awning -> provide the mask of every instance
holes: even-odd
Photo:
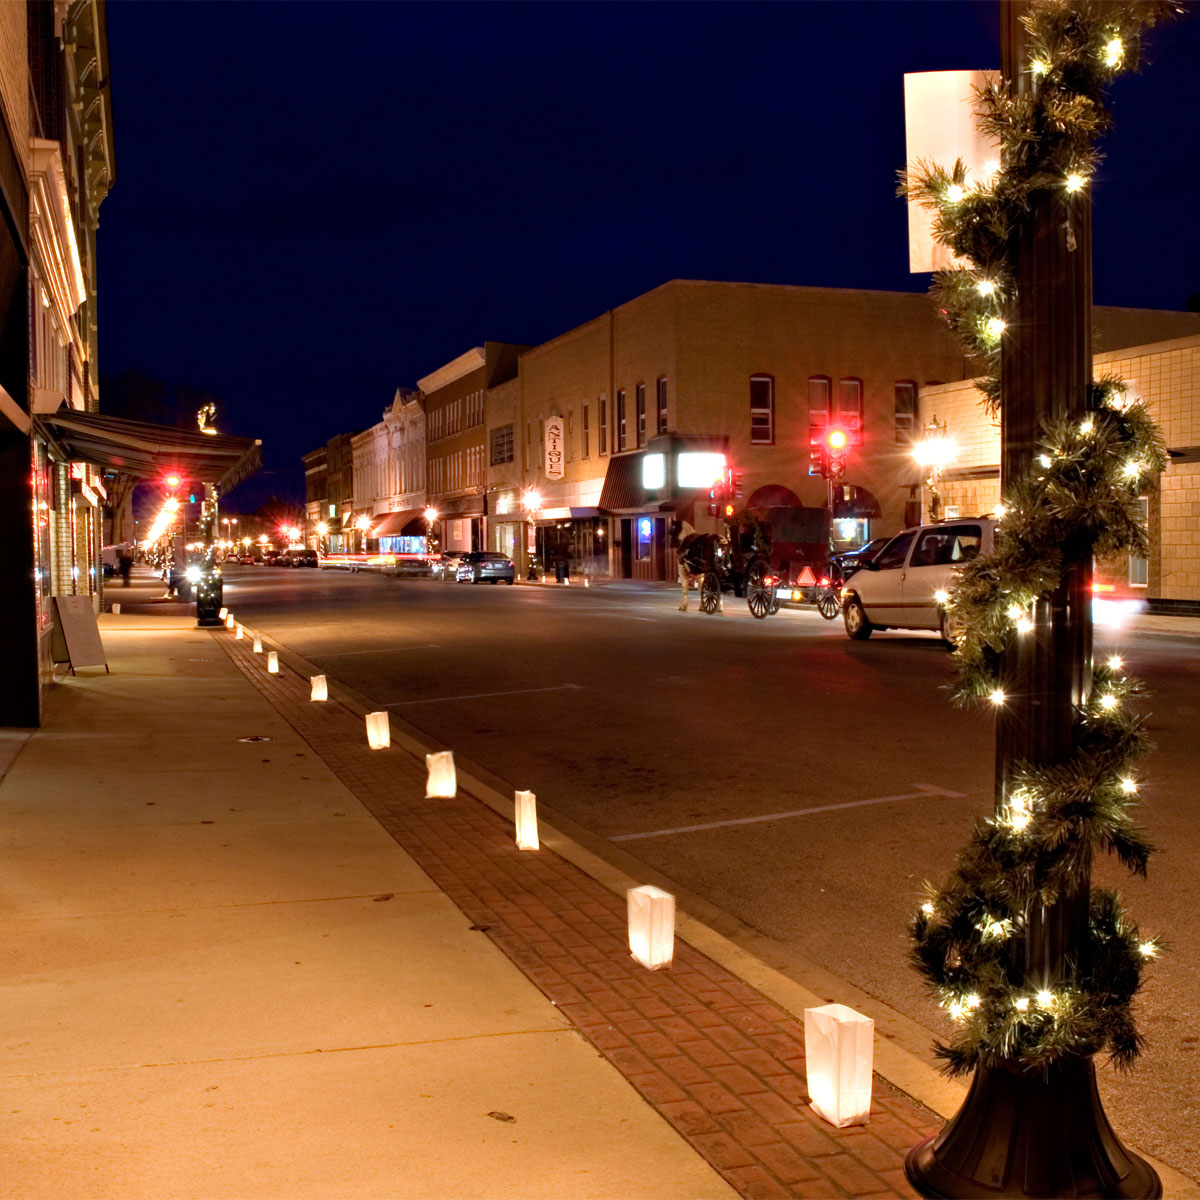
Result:
[[[367,537],[376,538],[409,534],[418,536],[425,533],[424,510],[404,510],[383,515],[367,532]],[[409,530],[410,525],[416,526]]]
[[[642,452],[611,457],[606,473],[599,504],[600,509],[612,511],[642,511],[659,505],[657,499],[651,500],[642,484]]]
[[[433,505],[438,511],[439,519],[450,519],[454,520],[485,515],[485,507],[484,496],[467,496],[441,501],[434,501]]]
[[[143,478],[155,478],[174,470],[188,480],[215,484],[225,494],[261,466],[261,441],[155,424],[64,407],[53,413],[39,415],[36,419],[71,459]]]
[[[833,489],[834,500],[833,515],[835,519],[865,519],[878,518],[881,514],[880,506],[875,496],[867,489],[860,485],[835,485]]]

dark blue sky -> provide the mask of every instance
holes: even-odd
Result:
[[[894,184],[904,160],[902,77],[905,72],[999,66],[998,1],[759,3],[171,3],[113,0],[108,4],[117,183],[100,210],[100,363],[104,375],[130,370],[216,393],[221,431],[263,438],[268,468],[256,491],[298,480],[298,456],[336,433],[373,424],[395,391],[484,339],[538,343],[673,277],[924,291],[929,279],[907,274],[906,216]],[[1200,230],[1194,217],[1200,181],[1192,124],[1200,49],[1200,13],[1154,31],[1145,72],[1117,81],[1106,161],[1095,187],[1095,299],[1104,304],[1181,308],[1200,287]]]

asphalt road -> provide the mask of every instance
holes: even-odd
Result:
[[[254,624],[383,707],[651,865],[697,894],[937,1032],[944,1022],[906,962],[906,922],[926,879],[944,876],[976,816],[991,809],[994,743],[987,713],[955,710],[946,700],[950,656],[931,634],[885,633],[858,644],[811,612],[789,611],[759,622],[729,596],[721,616],[677,612],[678,592],[462,585],[326,572],[230,567],[226,573],[226,604]],[[1200,764],[1200,638],[1126,634],[1098,636],[1098,649],[1118,649],[1152,691],[1150,728],[1159,748],[1146,765],[1141,819],[1160,848],[1146,882],[1099,864],[1096,881],[1118,884],[1143,930],[1163,933],[1173,950],[1155,966],[1138,1011],[1150,1047],[1130,1076],[1101,1071],[1106,1110],[1123,1138],[1200,1179],[1199,938],[1194,917],[1200,890],[1194,784]]]

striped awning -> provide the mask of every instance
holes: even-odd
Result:
[[[415,536],[425,534],[424,510],[417,509],[393,512],[382,516],[375,521],[367,532],[367,537],[376,538],[409,534]]]
[[[46,429],[51,439],[72,459],[142,478],[154,478],[175,471],[188,480],[214,484],[225,494],[261,466],[261,441],[155,424],[99,413],[78,411],[65,406],[53,413],[39,415],[36,419]]]

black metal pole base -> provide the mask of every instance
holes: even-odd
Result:
[[[1045,1073],[1026,1074],[1003,1066],[978,1068],[962,1108],[939,1134],[911,1149],[905,1161],[906,1176],[921,1196],[942,1198],[967,1197],[1161,1198],[1162,1184],[1153,1168],[1123,1146],[1107,1120],[1098,1094],[1093,1060],[1073,1057],[1055,1064]]]

